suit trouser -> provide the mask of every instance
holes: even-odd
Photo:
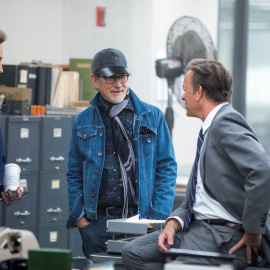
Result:
[[[180,230],[176,235],[173,247],[171,248],[178,248],[222,253],[228,254],[229,249],[241,240],[243,236],[243,233],[231,228],[224,226],[210,225],[203,221],[195,220],[190,225],[188,232],[184,233]],[[158,250],[158,237],[161,231],[157,231],[140,237],[125,245],[122,254],[122,259],[125,267],[130,270],[137,269],[151,269],[156,270],[163,269],[163,266],[166,261],[166,256]],[[183,257],[180,256],[175,259],[180,260],[184,263],[192,264],[213,265],[218,265],[224,263],[219,259],[214,259]],[[235,252],[236,258],[234,265],[235,269],[242,269],[248,266],[246,259],[246,250],[244,246]],[[256,260],[255,255],[253,259]]]

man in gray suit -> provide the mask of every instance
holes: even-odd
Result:
[[[269,220],[270,196],[270,159],[259,142],[252,128],[243,117],[230,104],[232,89],[232,77],[225,67],[219,62],[214,60],[194,59],[188,64],[187,71],[184,81],[184,94],[182,98],[185,102],[187,116],[202,119],[202,132],[198,141],[198,146],[196,158],[187,188],[186,197],[178,208],[170,215],[162,232],[155,232],[138,238],[125,245],[122,255],[124,265],[128,269],[162,269],[166,258],[165,254],[170,247],[177,248],[231,254],[235,254],[235,269],[242,269],[250,265],[264,266],[270,263],[270,224]],[[177,260],[181,260],[187,263],[204,264],[218,264],[215,259],[197,259],[177,257]]]

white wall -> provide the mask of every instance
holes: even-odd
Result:
[[[34,60],[42,60],[43,62],[62,63],[63,59],[63,6],[64,0],[48,0],[44,1],[40,0],[14,0],[8,1],[4,0],[0,0],[0,28],[6,32],[8,36],[8,40],[3,44],[4,54],[4,58],[3,63],[13,64],[17,64],[21,62],[28,62]]]
[[[63,61],[68,62],[70,58],[92,58],[99,50],[110,47],[119,49],[124,53],[128,61],[128,66],[132,75],[129,81],[130,87],[135,90],[137,94],[150,102],[150,94],[149,83],[151,79],[149,76],[149,71],[153,65],[151,62],[151,30],[151,10],[152,2],[149,0],[91,0],[79,0],[75,1],[71,0],[64,0],[64,32]],[[102,27],[96,26],[96,6],[107,7],[107,27]]]
[[[157,106],[165,112],[167,101],[156,101],[156,88],[155,61],[157,57],[157,50],[166,49],[166,42],[169,29],[176,20],[183,16],[193,16],[200,20],[210,32],[215,44],[217,44],[218,14],[218,0],[116,0],[8,0],[0,0],[0,26],[8,35],[8,40],[3,44],[4,52],[4,58],[3,63],[12,64],[17,64],[21,62],[29,62],[34,59],[53,64],[69,64],[69,58],[92,58],[97,51],[108,47],[117,48],[123,51],[128,61],[128,66],[132,74],[128,84],[142,100]],[[173,139],[180,175],[188,175],[195,156],[197,135],[201,124],[200,120],[186,117],[185,110],[175,101],[173,107],[175,114],[175,122],[173,132]],[[107,27],[96,27],[96,6],[103,6],[107,8]]]
[[[152,11],[153,15],[152,22],[153,35],[152,42],[152,64],[156,59],[156,54],[159,49],[166,49],[167,36],[170,28],[176,20],[183,16],[191,16],[200,20],[207,28],[215,44],[217,44],[218,36],[218,0],[206,0],[202,1],[196,0],[165,0],[152,0]],[[197,138],[201,125],[201,121],[198,119],[187,117],[185,110],[178,102],[174,102],[173,107],[175,114],[173,133],[173,140],[178,166],[178,174],[188,176],[190,171],[195,158],[196,144]],[[151,99],[155,104],[165,112],[167,105],[167,101],[159,102],[155,101],[155,88],[157,88],[156,82],[153,78],[151,82],[151,89],[153,89]],[[155,78],[155,70],[151,69],[151,77]]]

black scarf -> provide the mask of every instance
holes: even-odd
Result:
[[[128,103],[129,99],[129,92],[128,90],[126,97],[121,103],[117,104],[113,104],[107,101],[99,94],[99,102],[102,107],[112,120],[112,127],[113,141],[115,149],[117,153],[119,162],[124,192],[124,205],[122,214],[122,218],[126,218],[128,214],[128,185],[129,185],[134,202],[137,204],[137,201],[135,191],[135,157],[132,145],[129,139],[122,123],[118,116],[119,113],[125,108]]]

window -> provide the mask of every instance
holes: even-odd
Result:
[[[246,109],[246,113],[245,117],[254,129],[259,139],[266,150],[267,153],[270,154],[270,116],[270,85],[269,81],[270,71],[270,51],[269,47],[270,41],[270,2],[267,0],[249,0],[249,6],[248,29],[247,60],[246,75],[246,94],[245,99]],[[237,0],[220,0],[219,19],[219,34],[218,57],[221,62],[232,72],[233,56],[233,41],[234,29],[233,25],[234,19],[234,2]]]

